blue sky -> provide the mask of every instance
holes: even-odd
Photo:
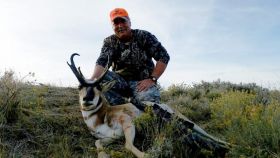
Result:
[[[116,7],[125,7],[129,13],[132,23],[132,28],[147,30],[154,34],[169,52],[171,59],[166,71],[159,81],[164,87],[184,83],[188,85],[202,81],[214,81],[218,79],[235,83],[250,83],[254,82],[261,86],[280,89],[280,11],[280,0],[274,0],[155,0],[151,1],[137,0],[36,0],[0,0],[0,75],[6,70],[13,70],[21,76],[33,71],[38,82],[54,84],[60,86],[75,86],[79,84],[66,63],[72,53],[77,52],[82,56],[76,58],[77,65],[80,65],[86,77],[90,77],[102,45],[103,39],[113,33],[109,18],[109,11]]]

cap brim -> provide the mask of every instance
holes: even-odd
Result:
[[[123,19],[127,21],[129,20],[129,18],[124,16],[116,16],[118,17],[114,17],[111,21],[113,22],[115,19],[119,18]]]

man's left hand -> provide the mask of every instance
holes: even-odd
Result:
[[[137,88],[138,92],[145,91],[147,90],[154,85],[155,85],[155,82],[150,79],[145,79],[143,80],[138,82],[137,84]]]

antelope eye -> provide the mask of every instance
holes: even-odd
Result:
[[[83,87],[81,84],[78,86],[78,90],[81,90]]]
[[[102,91],[102,87],[98,84],[96,87],[99,91]]]

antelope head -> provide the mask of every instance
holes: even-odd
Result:
[[[81,71],[80,67],[77,69],[74,62],[74,56],[78,55],[79,57],[79,54],[75,53],[71,55],[70,60],[70,65],[67,61],[67,63],[80,83],[79,88],[79,97],[80,105],[81,105],[83,109],[92,109],[90,110],[97,108],[100,104],[100,94],[101,92],[100,83],[103,79],[108,70],[108,63],[107,65],[105,69],[105,70],[100,77],[95,80],[86,80],[83,75]],[[108,62],[109,64],[109,60],[108,58]]]

